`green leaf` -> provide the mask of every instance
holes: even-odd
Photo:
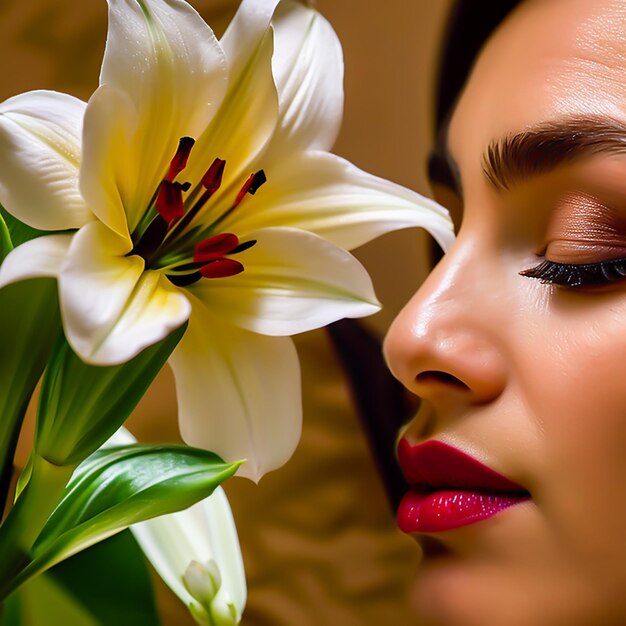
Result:
[[[60,329],[60,321],[56,281],[49,278],[40,278],[9,285],[0,290],[0,417],[0,509],[4,501],[12,468],[14,450],[24,414],[35,387],[43,372]]]
[[[22,612],[21,604],[19,595],[17,593],[10,596],[0,607],[0,626],[24,626],[21,614]]]
[[[70,595],[55,581],[46,575],[31,580],[7,599],[5,612],[1,626],[101,626],[99,622],[92,616]]]
[[[61,502],[53,512],[31,551],[32,561],[19,577],[21,581],[118,532],[137,522],[184,509],[209,496],[218,485],[235,473],[240,463],[225,463],[214,453],[181,445],[145,445],[138,444],[100,449],[79,466],[65,489]]]
[[[60,325],[56,280],[46,278],[26,281],[0,288],[0,382],[0,479],[0,511],[4,508],[12,470],[15,447],[27,405],[45,366]],[[21,223],[0,206],[0,264],[14,247],[25,241],[45,233],[31,228]]]
[[[126,530],[78,554],[58,565],[43,575],[52,579],[96,620],[99,626],[122,626],[129,623],[135,626],[158,626],[160,622],[147,563],[142,551],[130,531]]]
[[[15,489],[14,499],[14,503],[16,502],[27,485],[30,480],[32,474],[34,462],[34,456],[30,455],[24,468],[20,474],[17,481]]]
[[[35,449],[41,457],[56,465],[77,465],[98,448],[121,426],[140,400],[177,345],[186,329],[187,324],[183,324],[162,341],[147,348],[128,362],[113,366],[97,366],[86,364],[74,353],[64,337],[60,338],[55,347],[43,380],[38,410]]]
[[[0,379],[0,413],[4,420],[16,413],[23,412],[43,371],[60,328],[60,320],[56,280],[48,278],[40,278],[9,285],[0,289]]]
[[[8,227],[4,219],[0,213],[0,263],[2,263],[6,257],[13,248],[14,247],[12,241]]]
[[[78,554],[24,585],[6,600],[1,626],[127,626],[160,626],[160,622],[149,572],[145,557],[130,531],[124,531]]]

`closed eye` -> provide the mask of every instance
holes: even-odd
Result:
[[[572,264],[558,263],[546,260],[534,267],[518,272],[523,276],[537,279],[544,283],[548,283],[575,289],[580,288],[602,286],[622,280],[626,277],[626,258],[622,258],[589,264]]]

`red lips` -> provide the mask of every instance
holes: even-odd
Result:
[[[405,438],[398,444],[398,456],[401,468],[412,489],[402,500],[398,510],[397,521],[401,530],[408,533],[421,532],[437,532],[460,527],[486,519],[513,505],[528,500],[530,496],[523,487],[491,469],[470,456],[449,445],[433,440],[413,447]]]

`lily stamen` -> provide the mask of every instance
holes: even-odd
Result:
[[[197,244],[193,262],[185,263],[178,265],[174,265],[162,269],[183,273],[195,271],[199,269],[208,262],[229,255],[229,256],[237,254],[249,249],[257,243],[257,240],[250,240],[245,242],[240,243],[231,249],[230,246],[225,245],[218,250],[216,246],[210,252],[205,249],[198,250],[202,244]],[[229,233],[224,233],[209,239],[227,238],[225,237],[237,239],[236,236]]]
[[[180,287],[189,286],[197,282],[203,278],[225,278],[234,276],[244,271],[244,265],[235,260],[227,258],[219,258],[211,261],[205,264],[197,271],[191,273],[179,274],[172,274],[168,275],[168,279],[175,285]]]
[[[166,276],[175,286],[188,286],[197,282],[203,278],[224,278],[233,276],[243,272],[245,268],[242,263],[233,259],[223,257],[214,259],[206,263],[192,263],[176,268],[178,270],[189,270],[183,273],[169,274]]]
[[[185,169],[192,149],[195,143],[195,138],[187,137],[180,138],[178,147],[176,152],[170,163],[167,174],[164,178],[165,181],[172,182],[179,173]],[[161,188],[161,183],[159,183],[152,196],[148,204],[148,211],[152,208],[156,201]],[[183,191],[188,191],[191,183],[186,183],[183,187]],[[132,234],[135,235],[136,231]]]
[[[242,201],[246,195],[246,194],[255,195],[257,191],[267,180],[264,170],[262,169],[250,175],[239,192],[233,205],[228,212],[234,210]]]
[[[179,145],[175,155],[171,160],[167,175],[165,176],[165,180],[169,182],[173,182],[176,176],[185,169],[192,149],[195,143],[195,139],[188,137],[182,137],[179,141]]]
[[[225,257],[248,249],[255,244],[256,240],[240,243],[239,238],[231,233],[220,233],[200,242],[195,246],[193,262],[180,265],[172,268],[175,274],[168,274],[169,280],[178,286],[187,286],[203,278],[221,278],[233,276],[245,270],[241,262]]]
[[[235,248],[231,250],[229,254],[237,254],[249,249],[250,248],[254,246],[257,242],[257,240],[250,240],[245,242],[241,243]]]
[[[168,224],[183,217],[185,213],[182,194],[185,186],[180,183],[165,180],[161,183],[156,200],[156,209],[159,214]]]
[[[235,201],[231,207],[218,217],[210,226],[213,228],[220,223],[234,211],[241,203],[247,194],[255,195],[258,189],[268,180],[263,169],[251,174],[237,194]]]
[[[195,199],[200,189],[204,188],[205,190],[199,200],[193,204],[187,213],[175,227],[172,234],[177,234],[187,227],[191,221],[203,207],[219,189],[221,185],[226,162],[220,158],[216,158],[203,177],[199,186],[195,189],[187,200],[185,204],[189,204],[191,200]]]
[[[234,233],[220,233],[209,237],[195,244],[192,257],[183,251],[193,244],[189,240],[194,235],[179,237],[210,199],[221,188],[226,162],[216,157],[197,186],[185,200],[182,195],[192,187],[190,182],[181,183],[174,180],[185,168],[196,140],[189,137],[181,137],[176,153],[170,163],[168,171],[155,193],[149,211],[155,213],[131,253],[143,257],[147,265],[161,269],[172,283],[178,286],[187,286],[203,278],[221,278],[235,275],[243,271],[244,267],[240,262],[226,257],[246,250],[255,245],[256,239],[242,243]],[[247,194],[254,195],[267,179],[264,171],[260,170],[251,174],[240,189],[231,207],[213,222],[212,229],[240,205]],[[186,209],[198,194],[200,189],[204,189],[202,194],[187,211]]]
[[[202,178],[201,183],[208,193],[214,193],[219,189],[221,185],[226,161],[217,157]]]
[[[202,267],[200,270],[200,274],[205,278],[222,278],[234,276],[244,271],[244,266],[239,262],[235,260],[226,258],[221,258],[210,262]]]
[[[238,247],[240,243],[238,237],[231,233],[223,233],[213,236],[196,244],[193,258],[195,263],[202,262],[206,262],[220,258],[230,253]]]

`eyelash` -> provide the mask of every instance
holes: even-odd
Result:
[[[592,264],[566,264],[553,262],[545,260],[536,266],[518,273],[523,276],[538,279],[543,283],[553,284],[571,288],[581,288],[605,285],[626,278],[626,257]]]

